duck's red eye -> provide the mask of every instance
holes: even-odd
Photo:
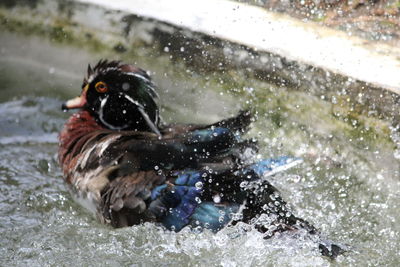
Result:
[[[104,93],[108,91],[108,89],[107,85],[103,82],[99,81],[101,82],[97,82],[95,86],[96,91],[100,93]]]

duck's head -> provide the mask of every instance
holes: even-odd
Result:
[[[159,135],[158,125],[159,121],[159,113],[156,101],[157,95],[155,91],[155,87],[147,73],[143,70],[128,64],[124,64],[119,61],[113,61],[101,60],[92,68],[89,64],[86,78],[84,78],[81,95],[64,103],[62,107],[64,111],[77,108],[86,110],[90,112],[100,124],[109,129],[116,130],[150,131]]]

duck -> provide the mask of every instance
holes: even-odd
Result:
[[[242,110],[235,116],[210,124],[165,124],[161,118],[156,86],[146,71],[133,65],[114,60],[101,60],[93,67],[89,64],[80,95],[62,104],[63,111],[76,109],[65,124],[59,135],[58,157],[64,179],[74,198],[97,217],[100,222],[116,228],[136,225],[149,222],[159,225],[168,230],[177,232],[186,227],[208,229],[215,232],[240,222],[252,224],[268,238],[283,232],[304,230],[313,235],[319,236],[319,231],[307,221],[295,216],[276,188],[266,179],[270,176],[299,164],[301,159],[286,156],[260,160],[255,156],[258,152],[257,140],[244,137],[254,119],[251,110]],[[321,239],[319,249],[324,256],[335,257],[343,251],[342,246]]]

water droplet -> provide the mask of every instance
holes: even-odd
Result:
[[[196,189],[201,190],[203,187],[203,183],[199,181],[200,182],[196,182],[195,185]]]
[[[122,84],[122,88],[125,92],[126,91],[130,89],[130,84],[126,82]]]
[[[400,149],[396,149],[394,152],[393,156],[395,157],[393,158],[400,159]]]
[[[231,216],[230,217],[233,219],[231,220],[238,221],[243,219],[243,214],[241,213],[233,213],[229,215]]]
[[[217,194],[213,196],[213,202],[218,204],[219,203],[221,202],[221,198],[219,194]]]

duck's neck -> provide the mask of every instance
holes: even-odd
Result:
[[[106,129],[98,123],[88,111],[83,110],[74,114],[69,118],[59,136],[59,161],[64,173],[66,173],[70,168],[71,162],[79,152],[84,144],[87,142],[91,135],[90,134],[97,130]]]

